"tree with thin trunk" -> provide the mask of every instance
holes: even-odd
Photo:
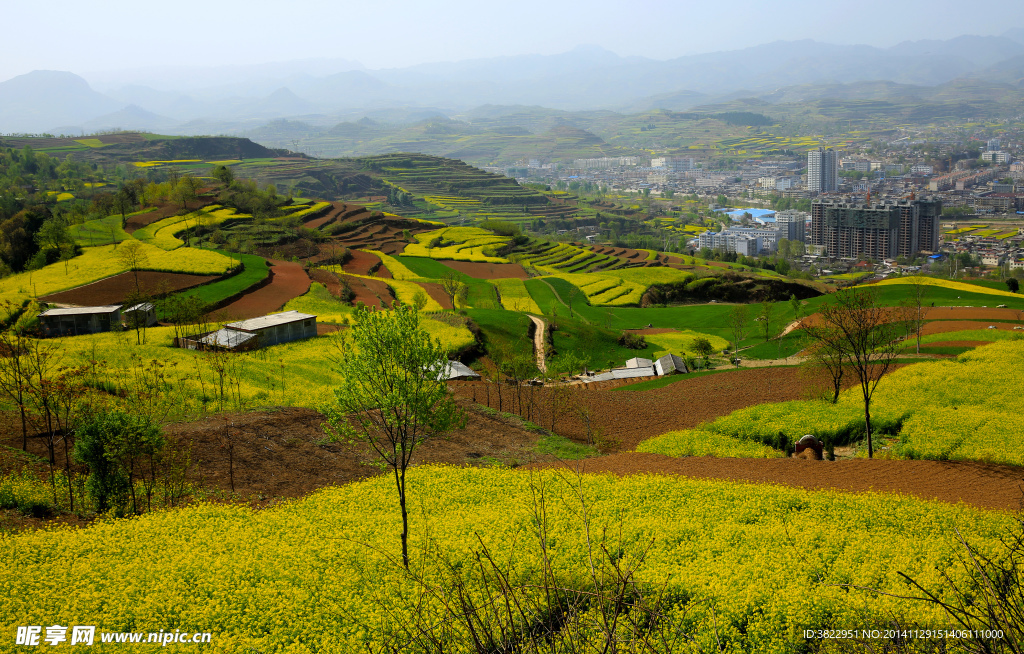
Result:
[[[401,544],[403,565],[409,569],[408,541],[409,529],[406,475],[417,445],[465,425],[465,417],[446,385],[449,364],[446,351],[439,340],[434,339],[421,327],[419,312],[412,306],[397,304],[392,311],[360,310],[351,332],[349,354],[338,359],[338,370],[344,381],[334,389],[335,403],[323,408],[328,421],[323,426],[332,439],[350,441],[357,440],[367,443],[380,458],[381,466],[390,470],[394,476],[402,518]]]
[[[693,351],[699,356],[703,358],[705,363],[705,368],[707,368],[714,349],[710,341],[704,337],[698,337],[693,340],[692,347]]]
[[[908,278],[911,292],[904,306],[907,327],[914,336],[916,341],[916,353],[920,355],[921,338],[927,310],[925,306],[925,302],[928,288],[921,276],[913,276]]]
[[[774,307],[775,303],[772,301],[766,301],[761,304],[760,312],[757,319],[765,342],[769,341],[774,330]]]
[[[805,328],[805,334],[811,339],[812,343],[807,349],[807,362],[812,369],[823,370],[830,377],[832,388],[831,404],[836,404],[841,390],[842,382],[847,363],[846,358],[846,352],[837,329],[821,325],[813,325]]]
[[[466,285],[461,279],[459,274],[454,271],[444,272],[440,279],[440,284],[442,289],[449,297],[454,310],[456,306],[456,301],[460,293]]]
[[[749,329],[749,313],[746,305],[735,305],[729,315],[729,327],[733,337],[734,347],[734,353],[737,352],[740,342],[745,339]]]
[[[905,313],[880,304],[877,289],[850,288],[837,292],[832,302],[821,309],[819,316],[824,331],[809,330],[808,335],[819,345],[824,345],[840,352],[858,379],[864,404],[865,430],[869,458],[873,457],[873,446],[870,407],[873,395],[883,376],[891,370],[901,350],[903,334],[905,330]],[[828,334],[828,341],[821,341],[821,334]]]
[[[574,317],[573,307],[573,303],[583,295],[582,291],[574,285],[569,289],[567,296],[568,302],[568,308],[570,312],[570,317]]]
[[[134,274],[135,286],[136,292],[141,292],[138,276],[139,269],[148,263],[148,256],[139,241],[132,240],[123,244],[118,254],[119,262],[126,268]]]
[[[29,387],[28,342],[25,336],[9,332],[0,332],[0,393],[9,398],[19,408],[23,440],[23,450],[27,452],[27,422],[28,400],[27,395]]]

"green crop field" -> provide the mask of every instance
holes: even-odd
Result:
[[[198,298],[206,305],[214,305],[227,299],[263,281],[269,274],[269,269],[266,260],[259,256],[219,252],[241,262],[244,267],[241,272],[225,279],[184,291],[180,295],[193,296]]]
[[[463,273],[456,271],[433,259],[420,257],[400,256],[392,258],[423,281],[436,281],[446,274],[455,273],[456,277],[468,287],[468,302],[470,307],[485,309],[495,309],[500,308],[494,286],[489,281],[477,279]]]

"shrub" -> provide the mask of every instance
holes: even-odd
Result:
[[[618,341],[619,345],[634,350],[640,350],[648,348],[645,336],[641,334],[637,334],[630,332],[624,332],[619,336]]]

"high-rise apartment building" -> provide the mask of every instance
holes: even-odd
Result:
[[[819,148],[808,152],[807,177],[807,187],[809,191],[819,193],[838,191],[838,163],[835,151],[831,148]]]
[[[938,250],[942,201],[930,198],[925,200],[903,201],[886,201],[869,205],[838,202],[815,201],[812,205],[811,218],[811,244],[822,246],[832,258],[854,258],[865,256],[875,259],[894,258],[898,256],[913,256],[921,252],[934,252]]]
[[[779,238],[783,238],[793,241],[797,241],[806,242],[806,223],[807,213],[794,210],[787,210],[776,213],[775,218],[777,228],[780,233]]]

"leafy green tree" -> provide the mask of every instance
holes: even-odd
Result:
[[[134,274],[135,285],[137,293],[141,291],[139,284],[138,271],[148,263],[148,256],[139,241],[131,240],[122,245],[118,252],[118,257],[121,264]]]
[[[1019,282],[1016,278],[1011,277],[1006,279],[1005,283],[1009,291],[1013,293],[1017,293],[1020,287]]]
[[[708,365],[710,357],[714,350],[710,341],[704,337],[697,337],[693,342],[692,347],[695,353],[702,357],[705,363],[705,368]]]
[[[225,187],[230,187],[234,179],[234,174],[231,169],[224,165],[217,165],[212,172],[212,176],[222,182]]]
[[[419,312],[412,306],[396,305],[393,311],[359,310],[343,354],[335,360],[345,382],[334,390],[335,404],[324,408],[327,420],[323,428],[333,439],[349,441],[358,440],[366,443],[378,454],[381,467],[390,470],[394,476],[403,523],[401,537],[403,566],[409,568],[407,494],[406,473],[417,447],[425,441],[464,426],[466,418],[446,386],[448,363],[446,351],[439,340],[433,340],[421,326]]]
[[[146,459],[152,461],[163,449],[166,443],[158,427],[145,417],[115,411],[107,413],[99,413],[88,418],[75,431],[74,458],[89,467],[89,476],[85,488],[94,501],[98,512],[102,513],[112,509],[119,515],[123,515],[130,500],[132,512],[137,513],[139,509],[134,483],[136,475],[142,476]]]

